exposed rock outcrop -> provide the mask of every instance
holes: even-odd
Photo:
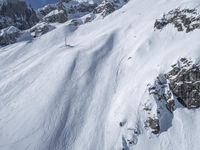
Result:
[[[44,8],[39,8],[37,11],[37,15],[41,18],[45,16],[51,12],[52,11],[57,9],[57,5],[53,4],[49,4],[43,7]]]
[[[103,0],[102,3],[95,8],[94,11],[95,14],[100,14],[104,17],[108,15],[109,14],[110,14],[116,10],[120,8],[126,3],[129,1],[127,0],[116,0],[118,1],[112,0]]]
[[[160,30],[167,26],[168,24],[172,24],[178,31],[185,31],[187,33],[192,31],[196,29],[200,29],[200,16],[196,9],[181,9],[180,8],[172,10],[166,14],[165,13],[161,19],[157,19],[154,25],[154,28]]]
[[[67,21],[68,20],[66,11],[62,10],[59,10],[57,9],[52,11],[43,18],[46,22],[51,23],[58,22],[59,23],[63,23]]]
[[[17,0],[15,1],[8,1],[2,4],[2,5],[0,8],[0,29],[2,29],[10,26],[14,26],[22,30],[27,29],[35,25],[39,20],[34,10],[26,5],[25,1],[21,1]]]
[[[19,29],[13,26],[9,26],[11,27],[8,27],[4,29],[3,28],[0,32],[0,45],[3,46],[4,46],[15,43],[16,42],[18,37],[20,36],[21,32]]]
[[[195,63],[190,60],[185,58],[181,58],[176,64],[172,65],[172,70],[171,70],[165,74],[159,75],[155,81],[153,85],[149,85],[148,90],[151,98],[146,102],[142,106],[144,111],[146,115],[146,121],[144,121],[145,127],[151,130],[153,134],[157,134],[168,129],[171,125],[173,116],[173,111],[180,107],[185,107],[189,109],[194,109],[200,107],[200,65]]]
[[[42,22],[38,24],[31,28],[30,31],[33,37],[38,37],[44,34],[45,34],[50,31],[54,29],[55,27],[51,25],[47,24],[49,23]]]
[[[115,11],[115,8],[114,3],[110,2],[106,0],[104,0],[99,6],[94,9],[94,13],[99,14],[100,12],[102,16],[106,16],[111,13]]]
[[[150,127],[152,129],[152,133],[155,134],[156,134],[160,133],[160,128],[159,119],[155,118],[153,118],[149,117],[147,121],[146,119],[145,125],[146,127]]]
[[[185,59],[187,58],[182,58],[178,63],[172,66],[173,69],[168,73],[167,72],[166,77],[169,81],[169,84],[170,88],[174,95],[176,95],[179,102],[186,107],[190,109],[192,108],[196,108],[200,107],[200,68],[198,64],[192,63],[192,61]]]

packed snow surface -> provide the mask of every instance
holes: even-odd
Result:
[[[189,33],[179,32],[172,26],[168,26],[161,31],[154,31],[154,25],[155,19],[160,18],[164,13],[178,7],[186,7],[197,8],[200,4],[200,0],[131,0],[127,5],[103,19],[99,18],[90,23],[79,26],[77,29],[72,27],[68,23],[56,25],[56,29],[42,36],[31,41],[21,42],[0,48],[0,150],[105,150],[122,149],[122,145],[125,149],[144,150],[199,150],[200,146],[199,142],[200,136],[200,110],[187,110],[187,108],[182,108],[175,110],[172,125],[167,131],[163,132],[158,136],[150,136],[144,133],[138,136],[138,143],[129,148],[123,138],[129,135],[125,129],[134,127],[137,122],[142,116],[139,107],[142,102],[148,99],[147,84],[152,83],[158,74],[168,71],[171,65],[175,63],[180,57],[189,57],[195,60],[199,60],[200,52],[200,29]],[[118,123],[125,120],[126,124],[121,128]],[[65,46],[65,38],[67,43],[69,46]]]

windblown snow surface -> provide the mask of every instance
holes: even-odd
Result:
[[[189,33],[179,32],[172,26],[168,26],[161,31],[154,31],[154,25],[155,19],[160,18],[164,13],[178,7],[191,8],[198,7],[200,3],[199,0],[131,0],[127,5],[103,19],[99,18],[90,23],[82,25],[76,29],[71,27],[68,23],[56,25],[56,29],[40,37],[28,42],[21,42],[0,48],[0,150],[105,150],[122,149],[122,145],[125,149],[144,150],[199,150],[200,146],[199,142],[200,136],[200,109],[190,110],[186,108],[180,108],[175,110],[172,124],[167,131],[163,132],[157,136],[149,136],[146,132],[142,133],[138,136],[138,143],[129,148],[123,138],[127,136],[126,128],[132,128],[142,117],[139,107],[142,102],[149,98],[147,90],[147,84],[152,83],[159,74],[168,71],[171,65],[175,63],[180,57],[189,57],[198,61],[200,54],[200,31],[198,30]],[[124,127],[119,127],[119,122],[124,120],[127,122]],[[65,47],[65,36],[67,36],[67,43],[72,46]]]

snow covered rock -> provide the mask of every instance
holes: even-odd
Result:
[[[175,65],[172,65],[172,69],[168,73],[159,75],[152,86],[150,84],[148,90],[151,98],[142,105],[146,118],[145,122],[144,120],[145,127],[148,131],[150,129],[153,134],[163,133],[161,132],[168,130],[171,125],[174,111],[178,108],[183,107],[190,109],[199,108],[200,106],[200,69],[199,64],[194,63],[190,60],[185,58],[181,58]]]
[[[38,17],[41,19],[52,11],[57,9],[56,5],[54,4],[47,4],[49,5],[45,5],[43,8],[39,8],[36,12]]]
[[[156,20],[154,27],[159,30],[163,29],[163,28],[169,24],[171,24],[179,31],[185,31],[187,33],[192,31],[196,29],[200,29],[200,16],[196,9],[182,9],[179,8],[172,10],[166,14],[164,14],[162,18],[158,20]]]
[[[102,16],[105,16],[115,11],[115,8],[113,3],[106,0],[104,0],[99,6],[95,8],[94,13],[98,13],[97,14],[101,13]]]
[[[196,108],[200,107],[200,69],[199,64],[195,64],[191,61],[185,58],[182,58],[177,64],[173,65],[173,69],[166,75],[168,80],[169,80],[170,89],[172,90],[173,94],[177,96],[177,98],[181,104],[190,109],[192,108]]]
[[[55,27],[51,25],[47,24],[49,23],[42,22],[40,23],[39,23],[30,29],[30,31],[34,37],[37,37],[47,33],[48,32],[54,29]]]
[[[17,40],[17,39],[20,35],[20,33],[21,31],[17,28],[13,26],[9,26],[11,27],[8,27],[4,29],[3,28],[0,32],[0,46],[4,46],[15,43]]]
[[[111,13],[120,8],[126,3],[129,1],[125,0],[103,0],[102,3],[95,8],[94,11],[95,14],[100,14],[104,17]]]
[[[152,129],[152,133],[155,134],[161,133],[160,132],[160,128],[159,119],[155,118],[153,118],[149,117],[145,123],[146,127],[150,127]]]
[[[55,23],[53,22],[63,23],[67,21],[68,19],[66,11],[62,10],[58,10],[58,9],[52,11],[44,17],[44,20],[49,23]]]
[[[28,7],[24,1],[9,1],[2,3],[0,9],[0,29],[6,28],[6,27],[10,26],[14,26],[22,30],[27,29],[33,26],[39,21],[38,17],[37,17],[35,12],[32,8]]]
[[[71,19],[70,25],[73,26],[78,26],[84,23],[82,21],[81,19],[73,19],[72,21]]]

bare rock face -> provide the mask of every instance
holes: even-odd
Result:
[[[20,36],[21,32],[19,29],[13,26],[9,26],[11,27],[8,27],[4,29],[3,28],[0,32],[0,45],[3,46],[4,46],[15,43],[16,42],[18,37]]]
[[[2,29],[10,26],[14,26],[20,29],[20,30],[24,30],[29,28],[35,25],[39,20],[34,10],[26,5],[25,1],[17,1],[17,0],[14,2],[10,1],[3,3],[1,7],[0,8],[0,29]]]
[[[177,63],[171,66],[172,68],[170,71],[164,74],[160,74],[152,85],[148,84],[149,99],[146,100],[142,106],[144,115],[146,119],[144,120],[145,128],[149,131],[154,134],[158,134],[163,132],[167,130],[171,127],[172,123],[173,114],[174,110],[181,107],[185,107],[189,109],[195,109],[200,107],[200,65],[197,63],[195,63],[189,59],[185,58],[181,58]]]
[[[172,10],[166,14],[165,13],[161,19],[157,19],[154,25],[154,28],[158,30],[160,30],[167,26],[168,24],[172,24],[177,30],[178,31],[185,31],[187,33],[192,31],[196,29],[200,29],[200,16],[196,9],[178,9],[180,8]]]
[[[166,76],[169,81],[170,88],[175,96],[176,96],[179,102],[186,107],[190,109],[200,107],[200,68],[198,64],[195,64],[185,58],[183,58],[178,62],[179,63],[172,66],[173,68],[170,72],[166,74]]]

